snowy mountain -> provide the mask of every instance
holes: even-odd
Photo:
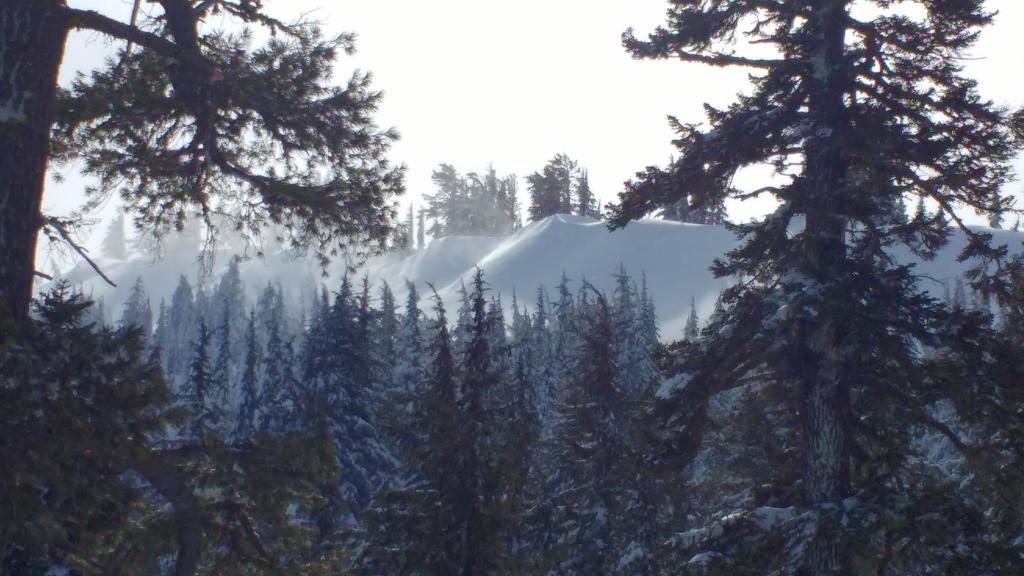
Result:
[[[415,282],[421,295],[430,293],[427,283],[433,284],[453,310],[458,290],[478,266],[484,270],[490,287],[508,308],[515,290],[519,302],[533,308],[538,285],[550,289],[557,285],[564,272],[575,285],[583,277],[600,290],[612,290],[614,271],[621,263],[638,282],[643,274],[656,303],[662,339],[674,339],[681,335],[692,297],[701,318],[707,318],[726,279],[715,279],[709,271],[712,261],[736,245],[735,237],[723,227],[686,224],[651,219],[637,222],[620,231],[610,233],[603,222],[575,216],[557,215],[529,225],[508,238],[476,237],[450,237],[433,240],[425,249],[374,257],[356,269],[355,275],[368,274],[373,283],[388,282],[401,302],[407,281]],[[63,275],[69,282],[95,297],[103,300],[117,318],[120,306],[137,277],[142,277],[155,309],[161,298],[168,300],[182,273],[196,285],[212,285],[229,262],[230,254],[243,252],[243,247],[228,240],[216,255],[214,268],[203,277],[197,262],[198,245],[179,238],[168,240],[164,257],[157,259],[134,252],[125,259],[98,257],[97,262],[118,287],[110,287],[82,262]],[[324,275],[312,258],[293,258],[281,250],[266,249],[262,258],[250,258],[241,263],[241,274],[252,299],[268,282],[281,285],[289,301],[305,306],[322,285],[335,290],[346,264],[336,261]],[[968,268],[956,259],[965,242],[962,233],[954,233],[948,246],[932,261],[917,263],[925,286],[938,297]],[[1024,242],[1024,232],[983,229],[1018,252]],[[909,263],[915,258],[905,248],[897,252],[897,259]]]

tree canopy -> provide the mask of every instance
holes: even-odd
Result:
[[[139,228],[157,233],[184,226],[189,218],[203,218],[211,232],[226,226],[255,239],[267,230],[297,250],[311,250],[323,261],[342,250],[362,253],[380,247],[394,223],[393,198],[402,192],[404,168],[392,166],[385,155],[397,132],[376,127],[373,117],[382,95],[370,88],[370,74],[358,71],[338,86],[332,74],[337,57],[355,51],[353,34],[326,37],[314,21],[286,23],[270,16],[258,0],[158,0],[151,16],[122,23],[99,12],[69,7],[64,0],[14,0],[0,7],[0,51],[5,59],[0,68],[0,106],[4,128],[0,140],[0,240],[5,248],[0,258],[0,295],[18,323],[27,315],[36,237],[40,227],[49,227],[68,240],[67,222],[45,217],[39,210],[48,160],[80,160],[85,172],[97,177],[97,185],[90,188],[87,209],[118,193]],[[74,30],[94,31],[128,43],[99,70],[77,78],[69,89],[58,88],[56,80],[67,35]],[[263,45],[254,45],[254,28],[271,32]],[[220,19],[243,25],[237,31],[213,25]]]
[[[766,218],[732,227],[744,242],[715,265],[716,274],[741,279],[723,294],[723,311],[714,322],[705,357],[690,367],[688,384],[668,401],[666,421],[677,448],[691,456],[702,445],[710,398],[721,391],[759,385],[798,420],[774,424],[793,433],[777,442],[798,442],[797,462],[768,458],[779,486],[799,481],[798,497],[771,500],[770,506],[790,505],[811,526],[801,535],[792,523],[770,534],[789,530],[787,567],[816,574],[849,573],[854,543],[840,528],[881,510],[865,505],[873,490],[899,480],[864,479],[855,468],[874,458],[872,435],[856,425],[870,420],[894,436],[908,418],[927,428],[936,424],[924,418],[936,396],[913,390],[920,368],[914,366],[917,343],[933,341],[942,330],[942,312],[918,285],[913,267],[895,263],[891,249],[900,244],[927,258],[947,241],[951,222],[969,239],[961,258],[977,258],[971,277],[973,286],[1011,308],[1019,308],[1024,265],[987,234],[965,226],[958,210],[966,208],[997,216],[1013,208],[1001,191],[1012,175],[1008,162],[1017,148],[1010,134],[1008,112],[979,97],[975,82],[962,74],[962,55],[992,18],[982,0],[905,2],[840,0],[769,1],[755,0],[683,0],[670,2],[667,24],[642,39],[629,30],[623,38],[626,49],[639,58],[662,58],[751,70],[751,90],[724,109],[706,105],[707,127],[672,119],[679,156],[668,168],[649,168],[628,184],[613,212],[612,227],[620,227],[661,207],[684,201],[697,208],[769,193],[780,207]],[[736,190],[732,179],[740,168],[761,164],[773,165],[781,183],[750,191]],[[912,218],[904,217],[904,203],[921,197],[932,208]],[[893,405],[917,407],[896,417],[879,405],[884,396]],[[893,451],[906,458],[914,450],[906,443]],[[899,10],[895,4],[916,6],[920,11]]]

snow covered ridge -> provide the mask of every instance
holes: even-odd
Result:
[[[555,288],[564,272],[576,286],[583,277],[600,290],[612,291],[614,281],[613,274],[621,263],[638,282],[643,274],[655,302],[663,340],[681,338],[692,296],[701,320],[709,317],[719,292],[729,283],[726,279],[714,279],[709,270],[713,260],[737,245],[733,234],[722,227],[679,223],[652,219],[635,222],[622,230],[610,233],[603,222],[577,216],[557,215],[529,225],[510,237],[449,237],[432,240],[425,249],[388,254],[371,259],[358,270],[357,275],[368,274],[372,283],[388,282],[400,300],[404,296],[407,281],[416,283],[421,295],[430,294],[426,282],[434,286],[454,310],[458,290],[478,266],[483,269],[492,292],[500,295],[506,307],[510,306],[514,290],[520,302],[532,307],[538,286]],[[124,259],[100,256],[97,261],[119,287],[109,288],[83,262],[62,275],[73,284],[116,310],[125,299],[137,276],[143,279],[155,310],[161,298],[169,300],[180,275],[185,274],[194,285],[203,283],[196,260],[198,243],[174,237],[167,242],[166,255],[160,260],[132,252]],[[269,283],[280,284],[291,303],[306,305],[321,285],[336,290],[345,263],[335,262],[325,277],[312,259],[292,259],[282,250],[267,249],[263,258],[248,259],[241,264],[241,275],[252,298]],[[965,243],[963,235],[955,231],[949,244],[931,261],[917,263],[924,287],[940,297],[969,266],[955,260]],[[995,243],[1009,245],[1012,251],[1020,251],[1024,240],[1024,232],[983,229],[993,234]],[[229,242],[217,253],[215,269],[205,279],[206,286],[214,283],[239,247],[232,247]],[[916,258],[903,248],[897,255],[901,261],[912,262]]]

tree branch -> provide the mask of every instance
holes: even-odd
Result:
[[[120,77],[121,70],[125,62],[129,57],[134,45],[133,39],[129,39],[121,59],[112,72],[112,81],[116,84]],[[134,0],[133,8],[131,13],[129,27],[133,31],[137,30],[136,26],[141,3],[141,0]]]
[[[44,227],[51,227],[60,237],[67,244],[86,261],[93,270],[106,282],[112,287],[118,287],[99,267],[88,255],[86,249],[81,246],[73,240],[65,224],[55,217],[43,216]]]
[[[69,29],[92,30],[142,46],[168,57],[176,57],[180,51],[176,44],[158,35],[140,29],[136,27],[105,16],[95,11],[70,8],[65,8],[64,12],[67,18],[67,25]]]
[[[785,60],[779,59],[757,59],[719,53],[703,54],[678,50],[675,55],[682,61],[702,63],[720,67],[731,66],[739,66],[768,69],[791,63]]]

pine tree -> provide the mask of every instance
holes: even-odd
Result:
[[[442,300],[435,292],[433,334],[425,351],[430,360],[423,370],[423,382],[413,395],[419,410],[409,415],[418,427],[410,432],[418,436],[417,441],[402,445],[404,457],[400,473],[403,481],[379,491],[367,513],[366,544],[355,562],[359,573],[368,575],[405,573],[438,576],[459,573],[465,547],[465,527],[456,510],[465,502],[464,479],[456,473],[460,459],[464,457],[463,435],[458,431],[461,420],[457,399],[458,375],[446,314]],[[403,339],[408,343],[418,342],[418,338],[406,338],[420,332],[415,287],[411,285],[403,327]]]
[[[472,304],[470,292],[466,286],[464,280],[460,280],[460,286],[458,290],[459,304],[455,321],[455,325],[451,331],[453,343],[453,352],[459,360],[464,358],[467,344],[471,337],[470,330],[472,314]]]
[[[124,328],[138,329],[147,340],[152,335],[153,325],[153,317],[149,299],[146,292],[144,283],[141,277],[138,277],[125,303],[120,324]]]
[[[855,463],[906,458],[913,450],[902,431],[908,417],[927,429],[935,423],[919,420],[929,409],[895,410],[918,398],[906,392],[914,378],[896,377],[888,367],[912,365],[912,340],[927,340],[936,309],[919,288],[912,269],[893,263],[886,249],[900,242],[927,256],[944,243],[955,204],[966,204],[987,213],[998,211],[999,190],[1009,174],[1005,164],[1015,148],[1006,131],[1005,114],[977,96],[974,83],[960,75],[960,57],[991,19],[981,1],[912,3],[925,9],[920,17],[894,11],[890,1],[869,2],[879,10],[854,16],[850,0],[769,3],[751,0],[673,3],[668,24],[643,41],[627,33],[623,42],[635,56],[754,68],[753,91],[725,109],[708,108],[709,131],[673,120],[680,156],[667,170],[650,169],[627,187],[615,209],[614,224],[620,226],[666,203],[687,199],[692,207],[715,206],[737,192],[730,182],[741,167],[764,162],[790,177],[786,184],[756,191],[775,195],[782,205],[771,217],[735,227],[745,242],[714,267],[719,276],[743,276],[744,282],[724,292],[724,313],[713,320],[714,337],[670,403],[678,410],[671,426],[687,428],[684,453],[695,454],[708,416],[707,401],[721,391],[742,386],[755,373],[769,393],[754,395],[760,401],[780,400],[782,405],[764,413],[777,440],[797,435],[799,452],[772,455],[771,484],[782,487],[800,470],[800,493],[751,501],[743,512],[719,510],[714,513],[745,529],[724,530],[736,538],[730,548],[697,539],[692,551],[704,550],[706,571],[743,572],[760,558],[758,569],[826,574],[851,572],[853,560],[901,555],[885,545],[894,534],[878,525],[867,548],[855,551],[847,526],[858,525],[889,506],[864,495],[892,497],[911,480],[897,471],[866,479],[853,473]],[[962,227],[970,241],[964,257],[979,256],[982,264],[971,277],[976,284],[1005,295],[1006,278],[992,282],[983,267],[1003,253],[984,236]],[[899,224],[898,205],[903,197],[927,198],[939,206],[938,216]],[[729,46],[737,39],[773,46],[778,56],[743,56]],[[789,551],[768,567],[755,551],[766,551],[774,537]],[[765,524],[759,505],[786,508],[787,520]],[[884,457],[868,449],[876,433],[891,439]],[[806,221],[802,232],[791,237],[785,232],[798,214]],[[870,432],[854,425],[865,420],[877,423]],[[911,502],[919,495],[912,487],[901,496]]]
[[[167,361],[166,373],[173,390],[178,390],[188,375],[192,354],[192,348],[198,321],[192,289],[187,279],[182,275],[172,296],[169,313],[168,340],[163,346]]]
[[[361,281],[361,289],[358,299],[358,306],[355,312],[354,352],[359,361],[355,367],[354,374],[368,395],[370,404],[379,402],[382,383],[389,379],[385,377],[381,353],[385,350],[379,337],[383,334],[379,329],[380,313],[373,306],[369,279],[368,275],[364,275]]]
[[[286,335],[289,331],[283,293],[279,287],[274,286],[268,282],[257,298],[255,309],[256,313],[256,325],[257,341],[263,349],[266,349],[270,334],[270,328],[275,323],[279,324],[278,328]]]
[[[511,357],[507,331],[507,325],[505,321],[504,310],[501,299],[500,294],[495,294],[487,304],[486,321],[488,328],[488,346],[491,353],[491,357],[495,378],[500,382],[507,376],[511,369]]]
[[[488,317],[483,272],[478,268],[474,275],[470,296],[470,316],[460,373],[458,404],[460,416],[459,434],[462,453],[456,462],[455,473],[462,479],[463,501],[456,509],[456,516],[461,524],[463,549],[458,573],[464,576],[493,572],[502,562],[499,537],[501,523],[500,512],[500,481],[494,459],[496,424],[493,399],[498,380],[490,339],[492,331]]]
[[[691,304],[689,313],[684,330],[684,337],[687,341],[694,342],[698,340],[700,335],[699,330],[699,321],[696,310],[695,299],[691,296]]]
[[[574,199],[576,194],[576,183],[579,176],[578,163],[564,154],[558,154],[548,162],[541,172],[536,172],[527,178],[531,196],[531,205],[529,211],[531,221],[537,221],[554,214],[573,214]]]
[[[621,429],[627,421],[622,396],[616,386],[617,372],[615,361],[612,311],[603,295],[596,294],[596,303],[586,316],[577,371],[572,382],[568,383],[564,402],[560,407],[555,443],[555,455],[563,468],[562,481],[553,496],[562,515],[558,562],[560,573],[574,575],[613,574],[619,557],[614,548],[616,524],[621,513],[618,478],[622,470],[625,438]]]
[[[578,163],[564,154],[557,154],[552,161],[553,166],[558,188],[559,200],[559,213],[566,214],[571,214],[573,211],[576,182],[579,176],[579,170]]]
[[[10,137],[0,141],[0,203],[10,209],[0,213],[0,298],[18,325],[28,319],[37,235],[42,224],[58,236],[67,231],[64,219],[43,216],[40,211],[48,159],[75,160],[98,181],[89,194],[88,206],[99,206],[116,191],[142,228],[161,230],[182,229],[191,216],[225,215],[224,228],[258,236],[271,221],[282,228],[290,244],[306,246],[324,258],[341,242],[353,250],[369,252],[388,235],[394,216],[390,200],[402,192],[404,168],[391,166],[385,157],[396,133],[376,127],[371,116],[382,96],[371,89],[369,75],[358,71],[346,82],[334,82],[335,58],[353,49],[353,34],[324,37],[322,28],[309,21],[285,24],[267,14],[259,2],[227,0],[209,4],[170,0],[154,3],[151,27],[120,21],[99,10],[78,9],[61,2],[11,1],[0,12],[0,28],[10,32],[0,37],[6,64],[0,68],[0,92],[21,103],[9,122]],[[70,32],[87,31],[129,44],[101,68],[62,89],[56,79]],[[229,29],[250,25],[272,32],[263,45],[253,46],[251,34],[227,34],[219,22]],[[210,233],[220,227],[207,220]]]
[[[463,175],[449,164],[442,164],[432,173],[436,191],[426,196],[428,207],[426,214],[434,221],[429,231],[435,238],[450,235],[504,236],[516,229],[517,215],[516,180],[514,176],[500,177],[491,165],[483,175],[473,172]]]
[[[87,312],[88,322],[99,328],[110,326],[109,316],[104,299],[102,296],[100,298],[96,299],[92,307]]]
[[[504,178],[501,183],[504,190],[504,196],[506,199],[505,209],[512,233],[519,230],[523,227],[519,196],[518,179],[515,175],[509,175]]]
[[[207,402],[216,405],[218,412],[225,414],[221,424],[228,428],[221,427],[218,432],[228,431],[233,422],[227,422],[227,416],[235,416],[228,411],[234,400],[236,367],[238,357],[233,354],[232,345],[236,339],[232,326],[235,322],[227,308],[229,304],[225,300],[221,305],[221,324],[216,328],[215,335],[216,354],[213,365],[210,388],[206,396]]]
[[[329,549],[340,545],[345,527],[358,525],[358,516],[393,470],[394,458],[377,429],[376,412],[378,366],[370,339],[373,311],[370,306],[368,283],[364,283],[363,290],[358,297],[354,294],[350,280],[346,274],[330,309],[320,313],[306,336],[303,354],[303,382],[311,397],[303,407],[302,420],[327,428],[333,441],[338,465],[345,473],[339,485],[325,488],[323,495],[327,503],[317,516],[318,532],[316,545],[322,549]]]
[[[405,242],[405,246],[409,249],[415,249],[416,247],[414,240],[417,230],[415,226],[415,206],[410,203],[404,225],[406,235]]]
[[[465,536],[456,511],[457,502],[465,499],[467,495],[461,491],[463,479],[458,475],[459,469],[456,463],[465,456],[462,449],[458,400],[458,373],[444,307],[440,297],[434,293],[436,327],[430,350],[431,362],[426,380],[424,408],[428,417],[427,435],[420,469],[425,477],[438,492],[439,508],[435,518],[443,546],[439,561],[452,574],[458,573]]]
[[[395,298],[388,284],[384,281],[380,290],[380,309],[378,313],[379,320],[376,324],[373,339],[379,351],[377,355],[382,366],[389,370],[394,366],[397,359],[397,340],[399,333],[399,324],[396,311]]]
[[[119,213],[110,223],[103,241],[102,248],[103,255],[109,258],[119,260],[125,260],[128,256],[128,246],[125,234],[125,225],[123,213]]]
[[[281,292],[268,285],[260,299],[260,314],[263,334],[265,333],[265,352],[261,371],[262,381],[257,413],[260,431],[279,435],[296,428],[296,422],[301,414],[299,409],[302,405],[299,387],[295,371],[295,355],[291,338],[286,329],[286,320]]]
[[[521,312],[513,292],[511,338],[508,344],[508,371],[499,382],[496,411],[500,415],[502,423],[496,457],[500,477],[503,508],[500,539],[503,543],[507,569],[511,573],[527,573],[536,562],[530,527],[531,507],[538,496],[535,492],[536,476],[540,471],[537,460],[537,444],[540,437],[540,422],[537,411],[536,390],[531,378],[530,320],[525,311]]]
[[[533,364],[532,369],[531,379],[536,389],[535,395],[537,403],[537,409],[540,419],[544,435],[548,434],[554,421],[555,406],[559,399],[560,393],[560,387],[557,379],[556,358],[553,351],[552,335],[549,326],[547,297],[545,287],[539,286],[537,292],[537,299],[531,324],[530,355]]]
[[[614,295],[615,300],[612,311],[614,327],[614,342],[613,349],[616,355],[616,363],[619,368],[617,385],[623,394],[634,395],[648,389],[658,374],[651,361],[650,334],[644,331],[651,328],[643,324],[641,315],[644,305],[634,283],[621,263],[615,276],[616,284]]]
[[[598,212],[597,201],[592,192],[589,185],[589,179],[587,170],[582,170],[580,173],[576,190],[576,213],[581,216],[593,218],[598,218]]]
[[[310,487],[338,481],[332,460],[324,457],[322,440],[310,434],[261,439],[259,443],[228,444],[206,433],[216,416],[203,401],[209,377],[209,332],[200,318],[191,392],[176,406],[154,360],[145,361],[144,344],[138,331],[97,329],[82,322],[89,303],[59,285],[37,305],[36,324],[17,347],[0,351],[0,401],[21,414],[16,421],[0,420],[0,453],[7,473],[0,480],[0,498],[6,505],[0,549],[0,573],[33,574],[111,568],[134,574],[192,574],[216,572],[221,565],[246,573],[259,573],[271,566],[299,565],[310,573],[337,573],[342,567],[336,553],[320,556],[311,553],[306,522],[316,497]],[[185,423],[182,408],[192,405],[194,421]],[[168,431],[183,424],[187,425],[170,437]],[[55,393],[44,395],[32,392],[46,389]],[[92,414],[97,417],[75,418],[75,414]]]
[[[232,257],[224,273],[221,277],[212,295],[209,309],[212,326],[216,326],[218,331],[218,354],[225,354],[223,367],[228,369],[222,373],[226,376],[225,382],[228,390],[236,384],[234,379],[236,364],[244,357],[244,337],[246,329],[246,319],[248,307],[246,303],[245,288],[241,275],[238,257]]]
[[[551,355],[550,360],[552,364],[553,376],[557,384],[549,392],[551,398],[556,401],[561,397],[563,386],[572,377],[575,369],[576,353],[579,346],[578,316],[568,276],[563,272],[558,288],[558,300],[551,305],[551,320],[549,324],[551,347]]]
[[[206,437],[208,431],[219,423],[220,415],[216,409],[217,404],[211,401],[211,397],[214,391],[213,377],[209,351],[211,336],[204,319],[200,318],[197,336],[193,346],[193,353],[189,376],[184,392],[187,394],[191,412],[190,435],[194,438],[201,439]]]
[[[425,249],[426,245],[425,209],[422,206],[417,213],[417,221],[416,236],[417,240],[416,245],[417,250],[421,250]]]
[[[145,361],[145,345],[140,333],[91,325],[91,303],[60,280],[35,302],[32,329],[23,334],[17,346],[0,347],[0,404],[5,415],[0,421],[0,461],[4,462],[0,483],[0,501],[4,502],[0,544],[0,574],[43,574],[54,571],[69,572],[81,566],[117,566],[130,573],[151,573],[158,568],[156,558],[175,551],[176,537],[160,528],[167,525],[167,486],[179,486],[171,476],[161,486],[151,482],[156,476],[132,460],[142,454],[159,457],[150,439],[162,438],[177,416],[170,407],[170,393],[160,377],[160,365]],[[156,535],[162,536],[157,545],[147,544]],[[126,548],[110,547],[110,542],[123,542]],[[145,547],[148,554],[133,551]]]
[[[427,215],[433,220],[429,232],[433,238],[461,234],[466,221],[464,214],[467,195],[465,181],[450,164],[441,164],[432,174],[432,180],[436,188],[436,192],[423,196],[427,203]]]
[[[414,206],[410,204],[406,217],[394,230],[392,241],[392,248],[400,252],[405,252],[415,248],[414,241]]]
[[[153,338],[152,349],[159,349],[158,359],[158,363],[164,370],[165,375],[168,372],[167,355],[166,351],[171,342],[170,317],[170,313],[167,307],[165,299],[161,297]]]
[[[659,330],[653,295],[649,290],[645,271],[641,275],[641,289],[639,294],[640,306],[638,322],[639,322],[640,337],[642,342],[643,348],[649,352],[654,350],[659,342]]]
[[[260,375],[259,370],[261,358],[261,353],[256,334],[256,315],[255,308],[251,308],[246,333],[246,353],[240,383],[240,402],[238,414],[236,420],[235,437],[240,438],[247,438],[253,434],[257,420],[261,417],[259,413],[261,391],[259,389]]]
[[[397,454],[407,453],[416,445],[422,442],[425,427],[423,410],[424,360],[424,345],[422,333],[422,314],[418,307],[419,296],[414,284],[410,282],[407,286],[405,313],[401,315],[394,337],[393,360],[384,364],[388,368],[385,378],[389,379],[386,393],[382,401],[381,425]]]
[[[418,295],[415,285],[411,282],[407,284],[407,293],[405,309],[398,337],[397,361],[393,373],[393,388],[404,393],[412,394],[419,391],[423,367],[422,358],[421,313],[418,307]]]

